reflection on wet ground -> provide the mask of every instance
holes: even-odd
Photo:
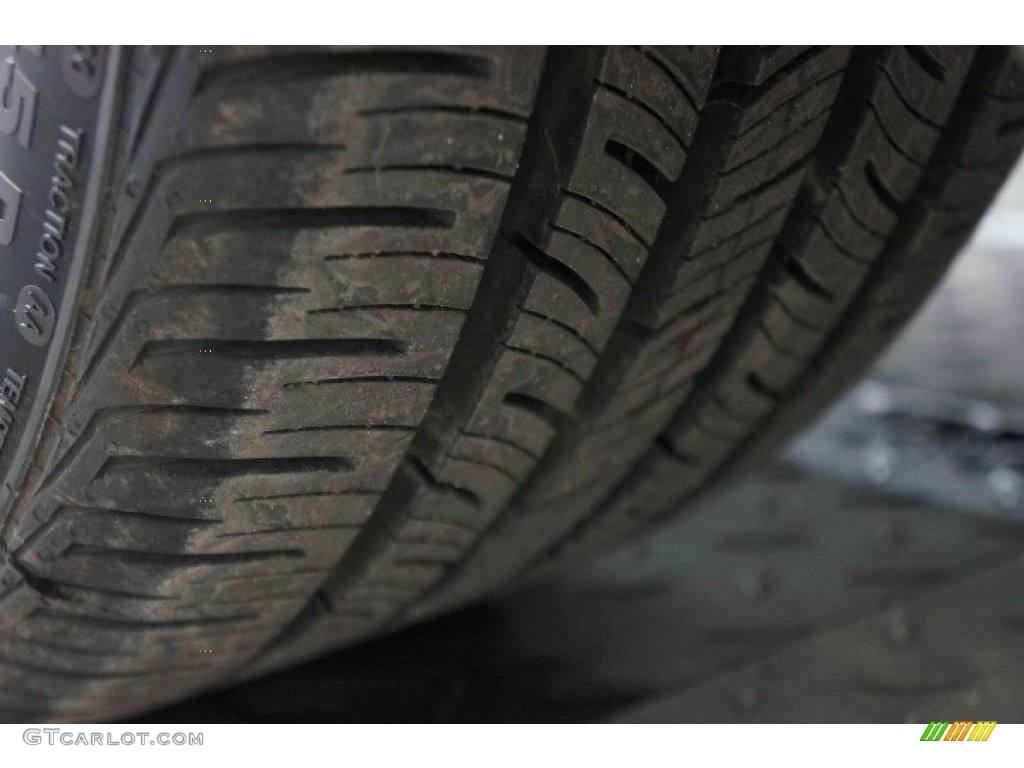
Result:
[[[1024,309],[1024,163],[933,299],[866,379],[792,444],[784,460],[713,496],[656,535],[570,575],[297,668],[150,714],[151,722],[655,721],[660,722],[926,722],[940,715],[948,719],[1022,721],[1024,712],[1024,567],[1024,354],[1019,353]]]

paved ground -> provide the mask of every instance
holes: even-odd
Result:
[[[1024,721],[1024,538],[1024,301],[1024,164],[935,297],[867,379],[794,443],[784,460],[713,498],[646,541],[575,574],[302,667],[151,714],[152,722],[583,721],[925,722],[935,719]]]

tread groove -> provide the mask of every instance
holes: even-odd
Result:
[[[379,107],[363,109],[357,112],[357,116],[363,117],[383,115],[424,114],[429,114],[433,113],[493,117],[522,124],[527,123],[527,116],[514,112],[493,107],[474,105],[467,106],[452,104],[416,104],[390,107]]]
[[[253,340],[208,339],[181,339],[149,341],[144,344],[133,366],[143,365],[146,361],[166,357],[179,357],[185,355],[200,355],[223,359],[250,360],[291,360],[313,358],[358,357],[394,357],[404,355],[406,351],[403,342],[391,339],[302,339]]]
[[[448,75],[478,79],[490,77],[493,62],[485,56],[424,50],[394,50],[388,51],[356,50],[346,52],[288,53],[259,59],[217,64],[207,69],[197,81],[193,95],[197,96],[217,87],[223,88],[254,83],[262,84],[307,78],[316,78],[373,74],[398,75]]]
[[[596,315],[600,313],[600,300],[597,294],[585,280],[569,267],[559,260],[550,256],[524,236],[517,233],[511,233],[508,238],[510,243],[515,246],[518,252],[539,272],[565,285],[585,304],[592,314]]]
[[[348,167],[344,172],[345,175],[354,175],[377,174],[392,172],[433,172],[488,179],[505,184],[512,182],[513,175],[478,166],[431,163],[416,163],[399,164]]]
[[[662,72],[666,75],[686,102],[689,109],[693,112],[697,112],[698,108],[694,97],[671,65],[664,61],[657,51],[645,46],[636,46],[637,50],[641,53],[642,56],[653,64]]]
[[[671,193],[672,181],[664,176],[652,163],[639,152],[614,139],[609,139],[605,145],[605,153],[637,175],[657,194],[659,198],[665,201]]]
[[[929,52],[925,46],[910,45],[905,47],[912,60],[931,77],[941,83],[945,83],[947,79],[946,68]]]
[[[150,476],[155,470],[177,477],[224,479],[254,474],[273,475],[321,472],[345,472],[353,469],[355,465],[349,459],[342,457],[308,456],[217,459],[199,459],[151,457],[109,457],[97,473],[96,480],[116,472],[134,472]]]
[[[259,564],[273,561],[301,559],[306,556],[302,549],[256,550],[241,552],[224,552],[197,554],[189,553],[169,553],[87,545],[73,543],[63,552],[66,558],[89,558],[127,565],[139,565],[165,566],[173,568],[212,565],[237,564]]]
[[[826,301],[831,302],[835,300],[835,295],[808,272],[806,268],[800,260],[785,252],[780,249],[775,256],[776,260],[782,265],[788,275],[794,279],[803,288],[808,292]]]
[[[547,402],[531,395],[520,392],[508,392],[503,398],[503,405],[524,411],[540,418],[554,427],[558,426],[564,418],[564,414]]]
[[[866,164],[864,169],[867,180],[880,201],[890,212],[897,216],[900,214],[903,204],[885,184],[880,175],[874,163],[869,160]]]
[[[416,207],[351,206],[324,208],[259,208],[201,212],[186,214],[177,217],[168,234],[168,240],[178,237],[190,237],[199,238],[234,231],[279,231],[366,227],[398,227],[414,229],[452,229],[455,225],[457,214],[451,210]]]
[[[672,124],[645,102],[619,87],[604,80],[598,79],[596,83],[600,88],[637,107],[657,121],[673,137],[680,147],[686,147],[687,143]]]

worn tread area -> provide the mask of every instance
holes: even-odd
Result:
[[[210,57],[188,48],[131,51],[113,215],[90,273],[66,373],[30,476],[4,529],[0,579],[0,706],[39,719],[122,716],[219,682],[280,666],[480,596],[525,572],[575,558],[661,519],[757,445],[772,443],[851,376],[917,303],[968,233],[1020,148],[1024,93],[1020,68],[1003,49],[598,47],[570,49],[389,49],[223,48]],[[139,690],[138,677],[160,672],[162,686]]]
[[[125,104],[117,206],[102,255],[92,267],[67,381],[51,413],[51,429],[18,507],[4,523],[3,575],[4,672],[22,693],[5,693],[4,708],[42,719],[123,716],[214,683],[258,654],[311,598],[370,517],[432,398],[473,300],[518,161],[544,54],[541,49],[339,50],[228,48],[203,56],[194,48],[132,50],[129,68],[139,73]],[[409,539],[424,551],[459,545],[469,533],[454,524],[441,535]],[[133,685],[140,674],[160,675],[163,685],[143,692]],[[45,676],[37,667],[43,657],[53,667]]]

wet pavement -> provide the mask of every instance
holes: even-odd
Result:
[[[1024,517],[1024,167],[1023,163],[937,293],[865,380],[794,442],[783,459],[703,501],[683,517],[611,557],[565,576],[297,668],[148,714],[148,722],[919,722],[940,719],[1024,721]]]

